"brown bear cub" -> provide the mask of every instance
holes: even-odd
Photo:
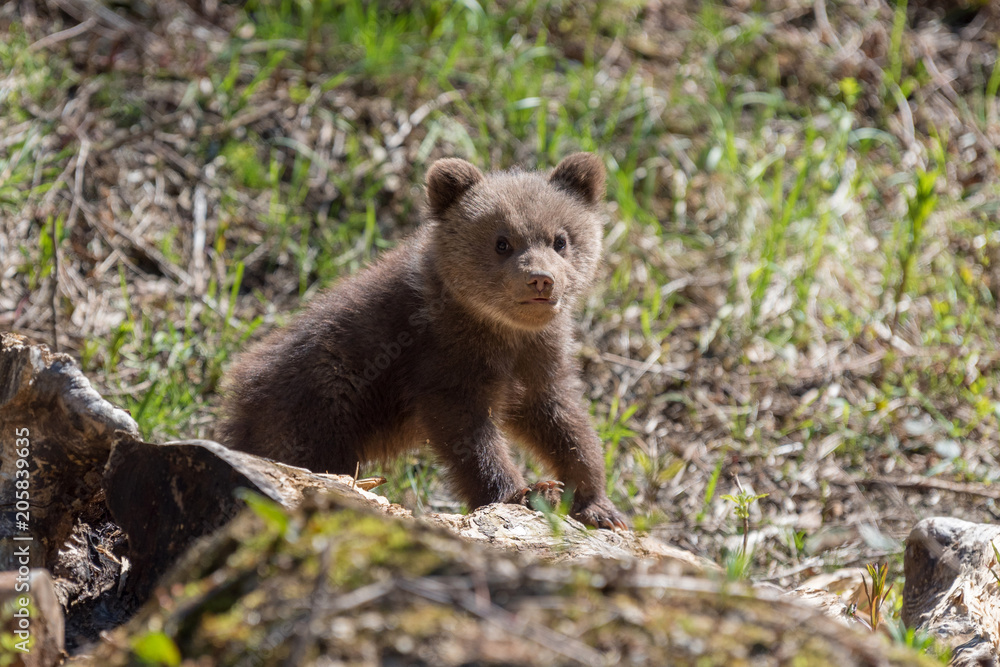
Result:
[[[563,484],[574,492],[572,515],[591,526],[626,529],[625,519],[607,498],[601,442],[590,424],[573,355],[573,306],[595,279],[603,238],[598,210],[606,189],[603,163],[593,154],[579,153],[565,158],[548,177],[536,172],[482,173],[466,160],[444,159],[434,163],[427,174],[427,222],[411,237],[364,270],[317,297],[304,312],[241,355],[228,375],[221,438],[230,447],[317,471],[354,474],[358,463],[384,461],[426,443],[439,457],[458,496],[472,508],[495,502],[524,503],[531,489],[556,500]],[[528,487],[509,455],[507,437],[530,448],[560,480]]]

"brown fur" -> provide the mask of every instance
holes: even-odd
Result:
[[[525,482],[509,456],[506,435],[528,447],[575,493],[573,515],[597,527],[625,528],[624,518],[606,498],[602,448],[582,403],[582,389],[573,357],[572,307],[596,277],[602,237],[597,207],[604,195],[605,175],[601,161],[591,154],[575,154],[562,161],[548,178],[537,172],[501,172],[485,175],[468,162],[451,158],[436,162],[427,174],[428,221],[410,238],[369,267],[316,298],[304,312],[243,354],[228,374],[221,439],[231,447],[319,471],[354,474],[357,463],[388,459],[427,443],[447,467],[453,487],[470,508],[523,498]],[[551,497],[552,485],[539,487]]]

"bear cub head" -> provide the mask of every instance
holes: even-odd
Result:
[[[432,165],[426,179],[429,220],[432,225],[433,265],[446,291],[471,312],[487,321],[526,331],[540,331],[560,315],[571,311],[576,301],[594,281],[601,256],[602,226],[599,207],[605,193],[605,170],[598,156],[579,152],[564,158],[548,176],[539,172],[506,171],[484,174],[472,164],[460,159],[441,159]]]

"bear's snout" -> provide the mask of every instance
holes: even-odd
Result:
[[[554,277],[551,272],[543,270],[534,270],[529,273],[526,281],[529,287],[533,287],[540,297],[548,298],[552,293],[554,281]]]

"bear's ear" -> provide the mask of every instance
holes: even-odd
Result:
[[[465,192],[471,187],[485,178],[482,172],[472,164],[464,160],[455,158],[446,158],[434,162],[426,175],[426,188],[429,205],[432,213],[438,215],[443,213]]]
[[[549,178],[549,182],[557,188],[581,199],[588,205],[593,206],[603,199],[605,192],[605,170],[600,158],[591,153],[579,152],[566,157],[557,166]]]

